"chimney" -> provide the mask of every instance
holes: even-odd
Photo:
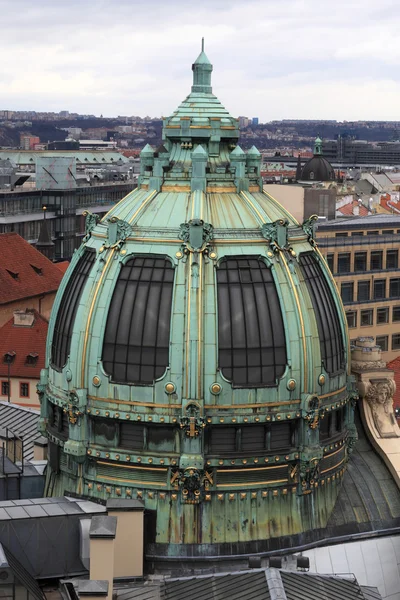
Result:
[[[43,436],[41,436],[34,440],[34,460],[47,460],[47,456],[48,440]]]
[[[103,516],[92,516],[89,534],[90,538],[90,579],[95,580],[108,581],[108,591],[106,596],[106,600],[112,600],[113,590],[114,566],[115,542],[115,538],[117,526],[117,517]]]
[[[25,311],[14,311],[13,315],[14,317],[14,325],[19,326],[27,327],[31,327],[34,323],[35,317],[34,312],[28,309]]]
[[[109,582],[105,580],[77,580],[75,583],[77,584],[76,589],[79,598],[83,598],[85,600],[97,600],[101,598],[103,600],[108,596],[109,590]]]
[[[143,503],[137,500],[129,499],[109,499],[106,506],[108,515],[116,517],[118,521],[115,544],[114,574],[114,578],[134,578],[143,576],[144,536],[144,507]]]
[[[359,205],[355,205],[353,208],[353,215],[358,216],[359,216],[360,212],[360,208]]]

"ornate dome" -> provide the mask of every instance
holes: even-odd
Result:
[[[287,544],[287,536],[324,528],[334,506],[354,434],[351,385],[347,374],[348,346],[346,323],[341,302],[328,268],[314,242],[313,218],[300,225],[274,198],[264,192],[260,175],[261,155],[254,147],[246,153],[238,146],[238,123],[211,93],[211,65],[203,51],[193,66],[193,91],[172,116],[164,120],[162,148],[143,148],[139,187],[122,200],[99,222],[95,215],[87,214],[86,237],[74,256],[57,295],[50,322],[46,368],[41,375],[41,429],[50,441],[47,493],[53,495],[73,493],[104,499],[121,496],[142,499],[153,525],[148,524],[147,552],[155,556],[211,555],[247,552]]]
[[[319,182],[334,181],[335,179],[335,173],[333,168],[329,161],[324,158],[322,154],[322,141],[319,137],[315,140],[314,155],[311,159],[307,161],[302,170],[300,179],[303,181]]]

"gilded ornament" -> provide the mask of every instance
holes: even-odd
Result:
[[[289,391],[293,391],[296,387],[296,380],[294,379],[289,379],[287,383],[287,388]]]
[[[219,395],[222,389],[221,385],[219,383],[215,383],[211,385],[210,390],[213,395]]]
[[[95,385],[96,387],[100,386],[101,382],[100,378],[96,375],[97,376],[94,376],[92,380],[94,386]]]

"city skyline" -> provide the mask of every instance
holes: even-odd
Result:
[[[213,84],[215,93],[233,115],[259,116],[261,122],[282,119],[393,120],[399,119],[396,98],[400,90],[400,82],[396,68],[400,58],[396,37],[400,16],[396,3],[390,0],[373,1],[367,6],[359,0],[337,0],[334,11],[327,12],[326,6],[315,0],[288,0],[278,3],[257,0],[245,3],[207,0],[194,9],[180,0],[173,0],[166,5],[155,0],[144,5],[136,0],[122,0],[116,5],[99,0],[79,4],[74,0],[67,5],[41,0],[33,5],[24,0],[16,4],[6,0],[0,0],[3,24],[0,49],[6,58],[0,67],[3,107],[12,110],[58,111],[67,109],[73,112],[108,116],[117,115],[169,115],[189,92],[191,79],[187,64],[194,61],[200,49],[201,36],[205,37],[207,54],[214,66]]]

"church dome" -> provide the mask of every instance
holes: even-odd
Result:
[[[262,186],[260,153],[254,147],[246,153],[240,148],[238,123],[213,95],[211,85],[212,66],[203,50],[193,67],[193,91],[172,115],[163,122],[163,145],[155,150],[148,144],[142,151],[139,184],[100,221],[94,214],[86,215],[86,234],[62,282],[54,304],[49,329],[46,364],[38,389],[41,399],[41,430],[50,439],[46,490],[49,495],[78,494],[103,500],[115,497],[142,499],[152,524],[148,526],[147,554],[157,556],[204,556],[265,550],[287,543],[287,537],[325,528],[336,499],[354,435],[346,322],[341,301],[327,266],[314,241],[314,217],[300,225]]]
[[[314,151],[314,155],[311,159],[307,161],[302,170],[301,175],[301,181],[320,182],[335,181],[335,173],[333,168],[329,161],[322,156],[322,141],[319,137],[315,141]]]

